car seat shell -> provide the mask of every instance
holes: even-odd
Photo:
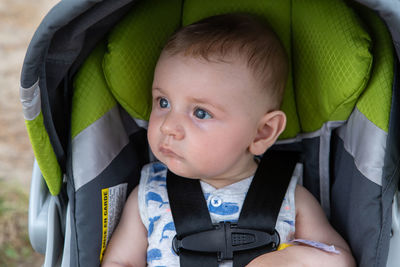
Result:
[[[68,158],[73,146],[64,130],[65,118],[55,111],[55,107],[60,103],[68,109],[68,104],[56,100],[63,94],[69,95],[72,87],[70,79],[95,45],[130,8],[123,6],[130,1],[99,1],[95,2],[87,1],[68,1],[64,0],[50,12],[48,16],[39,28],[32,41],[26,58],[21,79],[21,88],[37,88],[40,92],[43,121],[40,132],[48,135],[48,144],[46,148],[52,162],[58,162],[59,171],[55,171],[57,179],[49,183],[54,183],[56,187],[48,186],[56,190],[51,193],[56,194],[61,188],[62,182],[61,173],[68,173],[73,165]],[[387,23],[392,35],[394,46],[399,57],[399,36],[398,31],[400,23],[396,24],[400,15],[395,12],[396,3],[389,3],[389,1],[369,1],[365,4],[376,9]],[[42,185],[40,190],[49,198],[45,201],[40,201],[44,210],[51,206],[48,218],[55,218],[47,225],[57,224],[58,216],[64,217],[61,221],[65,220],[65,206],[56,205],[56,199],[60,200],[64,196],[53,197],[48,194]],[[383,197],[389,197],[394,194],[397,183],[398,172],[392,170],[388,173],[393,176],[393,180],[374,181],[379,185],[383,185]],[[61,253],[56,244],[52,245],[51,241],[47,241],[46,250],[50,250],[49,246],[54,248],[53,252],[46,252],[46,256],[51,254],[56,255],[44,265],[53,266]],[[399,158],[398,152],[399,142],[395,140],[390,143],[394,147],[388,155],[395,161]],[[133,127],[131,133],[140,132],[128,118],[125,122],[121,121],[120,128]],[[390,136],[391,132],[399,134],[398,126],[388,125],[386,131],[390,132],[388,138],[396,139],[396,136]],[[42,212],[30,211],[33,217],[45,219],[46,215],[38,215]],[[74,266],[73,259],[69,262],[63,257],[64,266]],[[102,16],[114,10],[119,10],[105,20]],[[329,133],[331,127],[336,128],[345,122],[339,122],[326,128]],[[41,178],[38,169],[34,169],[34,180]],[[121,110],[113,105],[114,114],[125,114]],[[70,184],[75,192],[82,187],[78,184]],[[346,127],[337,133],[344,139]],[[318,130],[310,133],[308,137],[320,134]],[[43,252],[44,241],[40,240],[41,244],[38,249]],[[80,130],[73,132],[72,137],[78,136]],[[78,241],[65,238],[65,241],[73,243]],[[295,137],[300,140],[308,139],[306,136]],[[70,231],[76,226],[72,225],[64,231]],[[90,31],[83,30],[83,28],[91,28],[90,24],[94,24]],[[378,266],[383,266],[384,254],[381,261]],[[130,2],[129,7],[135,6],[136,2]],[[97,13],[93,18],[87,13]],[[398,98],[393,97],[392,102],[398,101]],[[60,227],[58,231],[64,232],[63,227]],[[398,84],[394,83],[394,89],[398,88]],[[386,231],[389,223],[385,221]],[[394,74],[398,78],[398,69]],[[74,205],[74,201],[70,201],[69,205]],[[304,142],[315,142],[310,139]],[[286,146],[283,140],[280,145]],[[50,101],[56,99],[54,103],[50,104]],[[68,246],[64,246],[64,250],[68,250]],[[395,116],[390,119],[396,121]],[[317,192],[322,188],[315,188]],[[100,32],[100,27],[105,27]],[[387,240],[381,241],[388,244]],[[125,136],[125,140],[131,139]],[[331,142],[327,138],[325,142]],[[64,46],[69,49],[63,50]],[[41,58],[46,58],[45,62]],[[58,183],[60,188],[56,188]],[[53,234],[50,230],[49,235]]]

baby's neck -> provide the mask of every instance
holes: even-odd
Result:
[[[236,176],[220,178],[216,177],[211,178],[201,179],[200,180],[212,186],[217,189],[219,189],[230,185],[241,181],[250,177],[254,175],[258,166],[258,162],[254,161],[251,161],[247,167],[243,170],[244,171],[235,175]]]

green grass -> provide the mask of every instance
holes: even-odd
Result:
[[[34,252],[30,244],[28,236],[28,194],[23,191],[22,187],[5,180],[0,177],[0,266],[14,267],[15,266],[40,266],[43,262],[42,256]]]

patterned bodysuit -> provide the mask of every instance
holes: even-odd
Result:
[[[172,240],[176,233],[170,208],[166,186],[167,167],[161,163],[157,162],[146,165],[143,169],[139,187],[138,198],[140,215],[143,223],[147,229],[148,235],[147,262],[148,266],[179,266],[179,257],[174,252],[172,248]],[[218,189],[204,182],[200,182],[210,215],[213,223],[217,223],[223,221],[237,222],[245,197],[253,177],[250,177],[222,188]],[[292,239],[295,228],[295,201],[294,194],[297,182],[302,174],[302,164],[297,164],[293,174],[280,210],[276,227],[281,239],[281,244]],[[220,267],[232,266],[232,261],[227,261],[220,264]]]

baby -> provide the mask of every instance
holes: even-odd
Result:
[[[110,241],[103,260],[103,266],[179,266],[179,256],[172,250],[172,240],[176,233],[169,205],[166,184],[167,169],[176,175],[199,180],[213,223],[224,221],[237,221],[248,189],[258,165],[255,156],[261,155],[273,144],[286,126],[286,115],[279,110],[288,73],[287,56],[277,37],[266,25],[247,15],[228,14],[211,17],[183,28],[170,38],[163,50],[156,66],[152,89],[153,103],[148,129],[148,139],[152,152],[160,162],[149,164],[143,168],[140,184],[133,190],[128,199],[119,224]],[[288,245],[283,249],[261,255],[250,262],[249,266],[356,266],[347,243],[330,225],[318,203],[306,189],[296,184],[301,172],[301,166],[296,168],[288,187],[276,225],[282,243],[289,243],[293,238],[310,240],[335,246],[337,253],[331,253],[305,244]],[[235,204],[229,209],[217,209],[223,203]],[[232,266],[232,261],[224,261],[219,266]]]

